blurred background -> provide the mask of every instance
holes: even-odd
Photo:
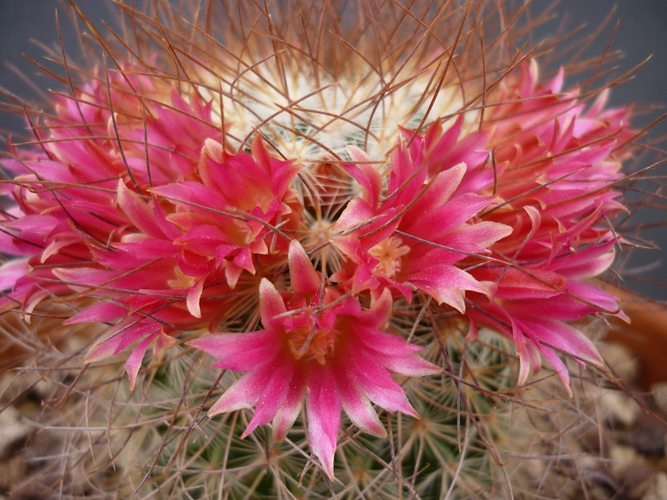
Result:
[[[595,32],[605,19],[610,19],[583,54],[590,56],[601,55],[613,34],[610,50],[623,50],[623,58],[618,61],[618,75],[651,58],[635,72],[635,78],[613,89],[610,103],[617,106],[635,104],[638,115],[633,124],[639,128],[647,125],[667,110],[661,109],[667,102],[667,0],[620,0],[616,3],[605,0],[562,0],[552,8],[553,20],[534,33],[533,40],[587,25],[571,38],[585,45],[587,36]],[[44,62],[44,51],[39,44],[59,49],[55,11],[61,4],[56,0],[0,0],[0,87],[22,97],[35,98],[39,95],[19,73],[23,74],[44,91],[54,82],[34,77],[40,71],[21,55],[24,54],[40,62]],[[667,269],[664,251],[636,251],[620,256],[628,286],[655,299],[667,300]],[[661,226],[667,220],[667,210],[641,208],[646,228],[641,237],[667,250],[667,227]],[[113,24],[111,0],[89,0],[78,3],[93,21],[104,19]],[[69,54],[76,54],[79,42],[64,10],[59,8],[63,42]],[[7,131],[19,133],[26,127],[21,118],[3,113],[0,117],[0,140],[5,141]],[[667,134],[667,122],[658,124],[649,136],[656,140]],[[535,13],[553,3],[547,0],[537,0],[532,8]],[[649,157],[643,157],[638,165],[646,166],[653,160]],[[565,86],[576,84],[576,78],[568,78]],[[656,172],[664,173],[666,169],[662,168]]]

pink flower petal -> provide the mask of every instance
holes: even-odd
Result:
[[[336,386],[336,382],[329,366],[325,366],[316,372],[311,372],[308,382],[308,390],[306,407],[308,423],[308,438],[312,452],[321,460],[324,470],[331,480],[334,476],[333,463],[337,442],[337,436],[340,425],[341,413],[341,400]]]
[[[18,279],[27,274],[28,270],[28,258],[12,260],[4,263],[0,267],[0,290],[12,290]]]
[[[363,353],[359,352],[355,354],[355,362],[353,366],[349,366],[350,375],[355,383],[368,398],[389,412],[398,411],[414,417],[419,418],[418,414],[411,405],[408,400],[403,389],[394,381],[385,369],[381,367]]]
[[[287,357],[282,357],[277,365],[275,370],[267,381],[265,381],[265,388],[258,400],[258,402],[253,417],[247,427],[241,436],[243,438],[250,434],[256,427],[267,424],[275,417],[283,404],[288,394],[295,366],[294,360],[287,359]]]
[[[201,318],[201,314],[200,301],[203,289],[205,278],[199,278],[195,283],[189,291],[187,295],[186,303],[188,311],[196,318]]]
[[[84,309],[64,322],[65,325],[87,322],[109,322],[115,320],[128,314],[128,310],[115,304],[107,302],[99,302],[101,303],[94,304]]]
[[[431,212],[446,204],[459,185],[466,172],[467,168],[463,162],[440,173],[433,179],[429,183],[426,191],[414,204],[410,209],[408,213],[413,214],[423,214]]]
[[[410,282],[414,285],[433,297],[439,304],[444,303],[456,309],[461,313],[465,312],[464,290],[473,291],[487,295],[490,293],[488,287],[476,280],[473,276],[458,268],[451,266],[439,266],[425,269],[421,271],[413,273],[410,277]]]
[[[280,327],[281,321],[278,317],[286,312],[285,304],[282,298],[270,281],[265,278],[262,278],[259,289],[260,305],[260,314],[263,324],[266,329],[271,329],[276,327]]]
[[[229,262],[228,260],[225,269],[225,275],[228,284],[231,289],[235,288],[241,275],[243,271],[243,268],[238,266],[235,262]]]
[[[130,387],[130,391],[133,391],[138,373],[141,367],[142,361],[147,350],[150,345],[155,339],[156,335],[149,335],[136,346],[126,361],[125,368],[129,377]]]
[[[228,369],[238,372],[243,372],[255,369],[273,360],[277,355],[281,345],[279,340],[272,331],[257,331],[256,332],[215,334],[199,339],[192,340],[187,344],[196,347],[220,361],[212,366],[218,368]]]
[[[573,397],[569,382],[570,380],[569,373],[566,366],[553,350],[545,346],[539,346],[539,351],[554,368],[564,387],[567,392],[569,397]]]
[[[345,412],[353,423],[359,428],[364,431],[379,437],[386,437],[386,430],[380,421],[368,398],[358,389],[348,375],[345,366],[339,366],[334,367],[334,372],[336,383],[342,402],[342,407]]]
[[[209,410],[208,414],[211,416],[240,409],[248,409],[254,407],[257,403],[263,391],[266,387],[266,381],[270,375],[272,366],[246,373],[233,383]]]
[[[311,263],[310,259],[301,245],[297,240],[292,240],[289,246],[288,263],[289,261],[290,282],[292,287],[296,293],[306,295],[316,293],[321,283],[321,278]]]
[[[155,222],[155,215],[153,209],[145,202],[141,198],[138,194],[131,191],[127,187],[122,179],[118,181],[117,194],[117,201],[118,205],[132,223],[142,232],[151,237],[159,239],[164,238],[164,234],[160,229]]]
[[[382,182],[376,167],[371,162],[371,160],[365,152],[353,146],[347,146],[346,150],[354,162],[359,162],[356,164],[343,164],[343,168],[347,170],[364,189],[366,193],[366,200],[371,207],[376,207],[382,188]]]
[[[599,366],[603,366],[604,362],[592,341],[577,329],[562,322],[558,321],[543,319],[531,318],[531,320],[522,320],[521,323],[526,333],[532,336],[536,343],[544,342],[550,346],[575,356],[585,361]]]
[[[138,321],[134,318],[129,318],[112,328],[105,338],[99,341],[89,350],[84,359],[84,362],[90,363],[104,359],[118,354],[128,347],[133,343],[147,335],[157,334],[160,329],[160,325],[154,322],[148,320],[142,321]]]
[[[273,436],[276,441],[280,441],[284,440],[289,430],[293,425],[301,409],[303,400],[306,390],[306,382],[304,376],[297,367],[294,372],[290,382],[288,391],[282,406],[278,410],[273,421]]]
[[[371,301],[371,306],[359,320],[359,324],[367,326],[376,329],[384,329],[388,322],[391,316],[393,307],[393,302],[390,290],[384,289],[381,295],[375,299]]]

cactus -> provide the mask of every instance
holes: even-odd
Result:
[[[545,21],[519,22],[524,11],[507,11],[493,2],[367,6],[297,1],[280,8],[231,1],[211,4],[156,2],[149,13],[120,3],[127,34],[106,40],[73,2],[71,11],[85,23],[106,55],[96,69],[81,68],[61,58],[70,93],[57,94],[45,112],[22,105],[34,136],[19,147],[9,144],[0,194],[10,202],[0,217],[0,250],[15,257],[0,267],[4,367],[16,369],[3,375],[5,408],[17,408],[35,398],[44,402],[18,440],[29,464],[43,462],[30,486],[40,493],[64,496],[192,498],[511,498],[585,491],[589,481],[592,465],[571,455],[583,451],[575,436],[590,430],[606,380],[614,381],[597,348],[600,328],[589,327],[594,316],[626,318],[604,280],[619,245],[631,245],[620,236],[622,164],[634,155],[630,108],[606,108],[606,85],[588,94],[564,85],[565,70],[540,78],[547,63],[527,53],[517,60],[504,49]]]

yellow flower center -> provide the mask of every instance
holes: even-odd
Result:
[[[392,279],[400,272],[402,265],[402,257],[409,253],[410,248],[402,244],[401,238],[397,237],[390,237],[379,243],[370,249],[371,254],[378,262],[373,271],[375,275],[387,278]]]
[[[289,332],[290,338],[288,342],[290,350],[296,359],[315,359],[323,366],[326,362],[326,356],[333,354],[336,335],[335,331],[321,329],[309,322],[309,324]]]

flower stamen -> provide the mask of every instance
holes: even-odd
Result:
[[[395,278],[396,274],[400,272],[402,267],[402,257],[408,254],[411,249],[407,246],[402,244],[402,239],[398,237],[393,236],[383,240],[370,249],[370,253],[378,262],[374,269],[374,275],[391,279]]]
[[[316,324],[311,327],[308,325],[301,327],[289,332],[290,337],[288,344],[291,352],[298,361],[303,358],[310,359],[316,359],[320,365],[326,365],[326,356],[334,354],[334,344],[336,336],[334,331],[321,328]]]

